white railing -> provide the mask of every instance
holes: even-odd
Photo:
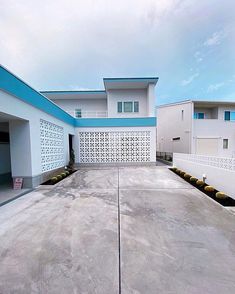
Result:
[[[184,160],[199,164],[215,167],[229,170],[234,171],[235,171],[235,158],[229,158],[212,156],[198,155],[194,154],[190,154],[174,153],[173,157],[174,157],[175,160]]]
[[[102,118],[107,117],[107,111],[82,111],[81,114],[81,118]],[[67,111],[69,114],[76,118],[80,118],[75,116],[75,111]]]

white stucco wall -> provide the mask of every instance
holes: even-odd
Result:
[[[15,116],[16,120],[10,121],[11,155],[13,161],[12,164],[12,176],[35,176],[40,175],[42,170],[41,163],[40,127],[40,119],[43,119],[64,128],[64,147],[65,153],[64,160],[64,164],[67,164],[69,160],[69,143],[68,134],[74,134],[74,127],[69,125],[58,119],[20,100],[15,97],[0,90],[0,98],[1,112]],[[17,130],[21,124],[20,130],[17,136]],[[24,122],[19,123],[21,118]],[[22,125],[24,125],[23,130]],[[24,137],[26,141],[23,140]],[[13,159],[14,157],[18,159]]]
[[[219,156],[230,157],[235,156],[235,122],[234,122],[219,120],[207,119],[209,120],[194,120],[194,131],[193,142],[194,142],[193,146],[192,153],[196,153],[196,142],[197,138],[218,138],[218,154]],[[227,139],[229,140],[229,144],[228,149],[223,149],[223,139]]]
[[[157,151],[162,152],[169,152],[190,153],[191,149],[192,125],[192,104],[190,101],[185,103],[178,104],[172,105],[168,105],[157,108],[156,114],[157,118]],[[180,136],[180,140],[174,142],[172,139]],[[183,112],[183,118],[182,115],[182,110]]]
[[[147,90],[145,89],[127,89],[123,90],[108,90],[107,94],[108,106],[108,117],[144,117],[148,116],[147,99]],[[128,102],[131,101],[138,101],[139,103],[139,112],[137,113],[135,112],[129,113],[121,112],[123,113],[118,113],[117,108],[117,102]]]
[[[54,102],[55,103],[67,112],[71,114],[71,115],[75,115],[74,114],[75,109],[81,109],[83,113],[84,112],[106,112],[107,110],[107,99],[92,99],[89,98],[85,99],[57,99],[53,100]]]
[[[147,115],[151,117],[152,117],[156,116],[155,107],[155,85],[153,84],[149,84],[147,90]]]
[[[192,153],[197,153],[196,146],[196,142],[197,138],[218,138],[218,151],[217,155],[223,157],[235,157],[235,122],[231,121],[224,121],[224,111],[226,110],[235,111],[235,107],[218,106],[218,119],[193,119],[193,136]],[[223,149],[223,139],[228,139],[228,149]]]

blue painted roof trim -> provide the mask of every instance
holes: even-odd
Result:
[[[139,127],[156,126],[156,117],[141,117],[139,118],[83,118],[75,119],[75,127]]]
[[[28,85],[26,83],[3,67],[4,66],[0,66],[0,89],[35,107],[50,115],[64,122],[74,126],[75,122],[75,119],[47,98]]]

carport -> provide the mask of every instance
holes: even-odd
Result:
[[[13,177],[21,177],[29,171],[30,163],[29,135],[29,131],[28,122],[19,118],[6,113],[0,112],[0,205],[23,194],[30,190],[27,188],[20,190],[13,190]]]

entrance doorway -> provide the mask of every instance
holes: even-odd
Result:
[[[1,185],[12,182],[11,181],[11,165],[10,148],[9,129],[9,123],[4,121],[0,121],[0,168],[0,185]]]

